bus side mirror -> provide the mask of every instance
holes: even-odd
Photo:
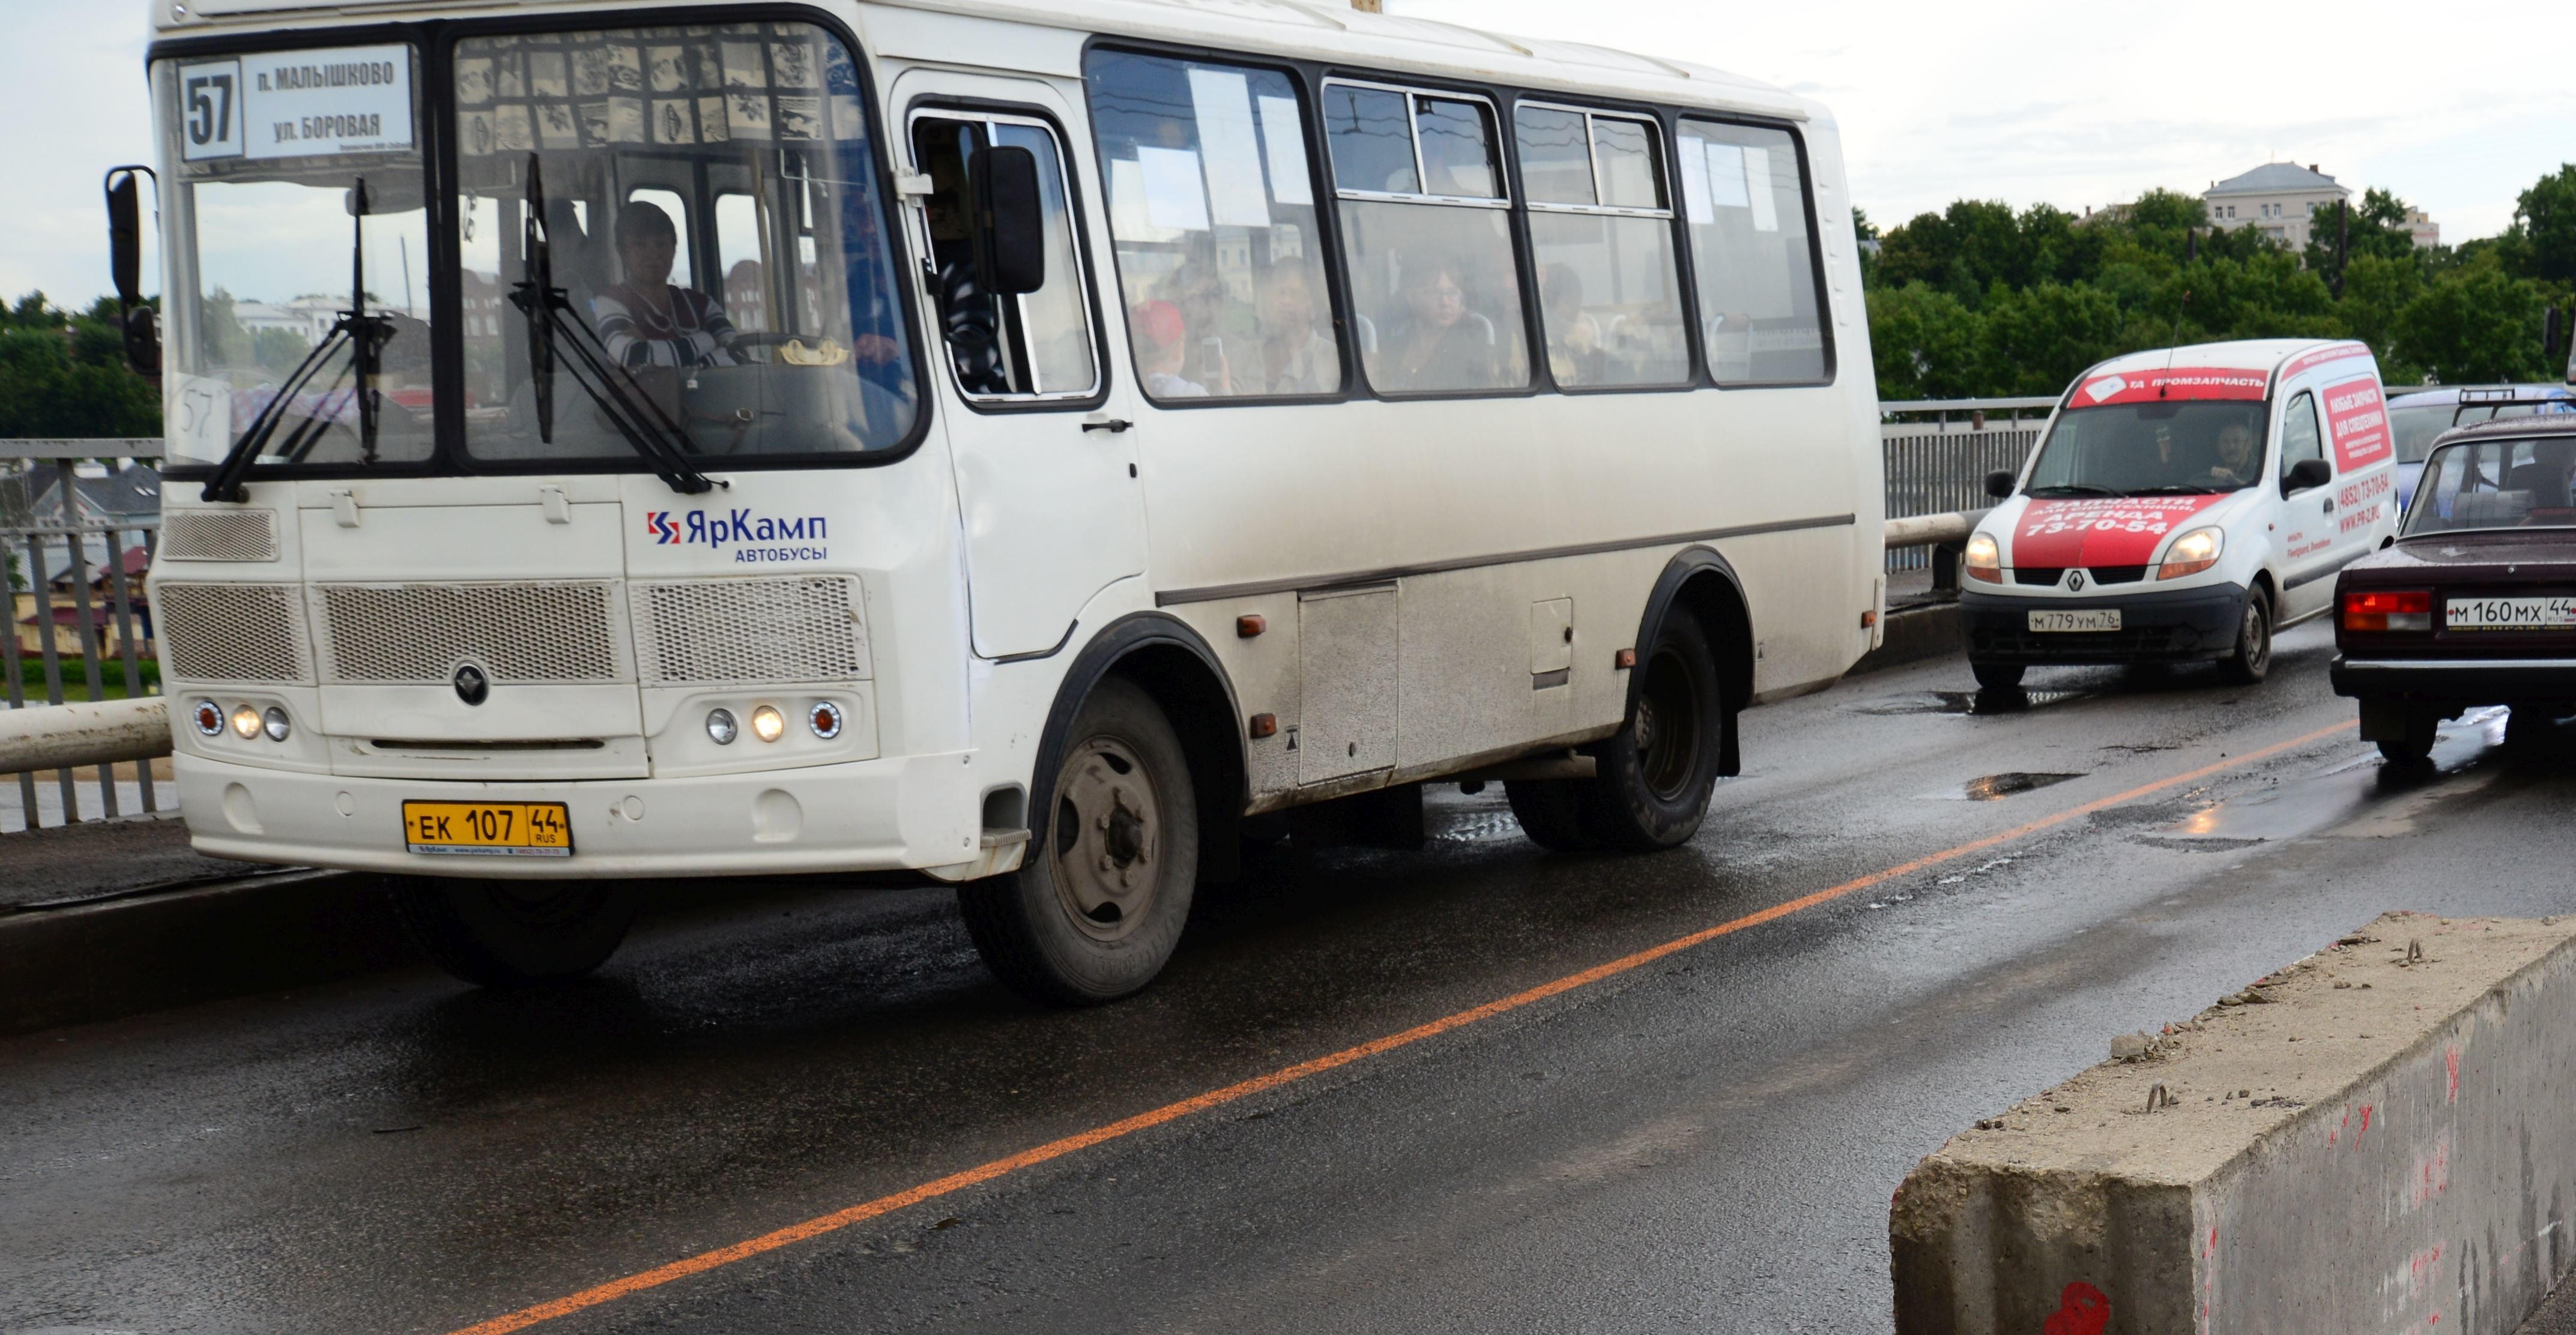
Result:
[[[111,169],[104,182],[109,221],[112,283],[122,312],[124,352],[131,367],[144,376],[157,377],[161,372],[161,352],[156,312],[145,303],[140,288],[142,234],[138,178],[150,172],[148,167],[128,166]]]
[[[2007,470],[1998,470],[1987,474],[1984,483],[1986,495],[1997,500],[2007,499],[2013,494],[2016,477],[2014,472]]]
[[[977,149],[969,164],[969,184],[977,238],[976,257],[978,283],[991,295],[1018,295],[1039,290],[1046,282],[1043,203],[1035,154],[1025,147],[1002,145]]]
[[[2332,480],[2331,464],[2320,458],[2301,459],[2291,466],[2285,478],[2290,491],[2302,491],[2326,485]]]

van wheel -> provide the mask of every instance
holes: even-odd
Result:
[[[1618,734],[1585,750],[1596,760],[1596,775],[1590,780],[1506,784],[1514,810],[1535,842],[1559,850],[1602,848],[1641,852],[1673,847],[1685,842],[1699,829],[1711,798],[1721,759],[1725,704],[1713,651],[1697,621],[1678,612],[1666,619],[1637,665],[1633,708]]]
[[[2269,595],[2258,585],[2248,591],[2233,650],[2228,658],[2221,660],[2221,673],[2226,680],[2241,685],[2259,684],[2267,676],[2272,650],[2272,615]]]
[[[1970,664],[1973,676],[1982,689],[2011,690],[2019,687],[2026,672],[2026,664],[1972,660]]]
[[[395,906],[408,935],[435,964],[459,979],[482,986],[522,986],[567,980],[589,974],[612,955],[633,922],[641,896],[630,883],[601,881],[534,881],[402,876],[392,884]]]
[[[1195,887],[1199,832],[1192,782],[1183,746],[1163,711],[1135,684],[1113,675],[1097,684],[1074,716],[1022,869],[957,887],[966,926],[985,962],[1006,985],[1034,1001],[1069,1006],[1098,1004],[1125,997],[1149,985],[1170,958],[1186,922]]]

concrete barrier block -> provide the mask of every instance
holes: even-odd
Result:
[[[1890,1233],[1898,1335],[2164,1335],[2169,1332],[2347,1335],[2511,1335],[2576,1259],[2576,929],[2576,920],[2445,919],[2392,913],[2126,1052],[1955,1136],[1907,1177],[1892,1203]]]

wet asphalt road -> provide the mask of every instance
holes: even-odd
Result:
[[[1279,848],[1241,886],[1206,893],[1175,965],[1148,995],[1089,1013],[1034,1011],[988,980],[942,890],[779,891],[650,923],[597,979],[536,995],[478,994],[424,969],[0,1042],[0,1330],[446,1331],[846,1207],[1499,998],[1675,937],[2352,719],[2324,684],[2329,633],[2315,624],[2284,635],[2271,683],[2234,689],[2201,672],[2035,671],[2027,708],[1976,714],[1961,662],[1894,670],[1746,716],[1747,776],[1721,784],[1711,822],[1691,847],[1643,859],[1545,855],[1518,835],[1498,792],[1437,799],[1433,847],[1419,854]],[[2429,778],[2392,773],[2345,729],[1727,935],[1616,977],[770,1252],[549,1321],[537,1331],[1144,1331],[1516,1329],[1870,1332],[1889,1328],[1884,1209],[1902,1174],[1953,1130],[2102,1057],[2109,1035],[2177,1018],[2387,908],[2533,915],[2574,910],[2576,728],[2508,753],[2500,713],[2452,725]]]

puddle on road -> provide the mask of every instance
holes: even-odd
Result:
[[[1883,716],[1951,714],[1987,716],[2020,713],[2047,706],[2090,697],[2098,693],[2090,690],[2024,691],[2017,690],[1911,692],[1877,698],[1845,707],[1847,713]]]
[[[2417,772],[2386,766],[2371,748],[2336,761],[2321,770],[2283,781],[2264,790],[2202,807],[2181,821],[2155,833],[2168,839],[2238,845],[2295,838],[2323,831],[2339,837],[2383,837],[2411,832],[2418,817],[2435,803],[2484,787],[2503,775],[2503,766],[2484,763],[2501,744],[2507,711],[2501,707],[2473,711],[2442,726],[2430,765]]]
[[[1447,814],[1445,819],[1427,819],[1429,837],[1436,840],[1463,842],[1482,842],[1518,838],[1524,833],[1516,818],[1507,810],[1497,811],[1472,811]]]

